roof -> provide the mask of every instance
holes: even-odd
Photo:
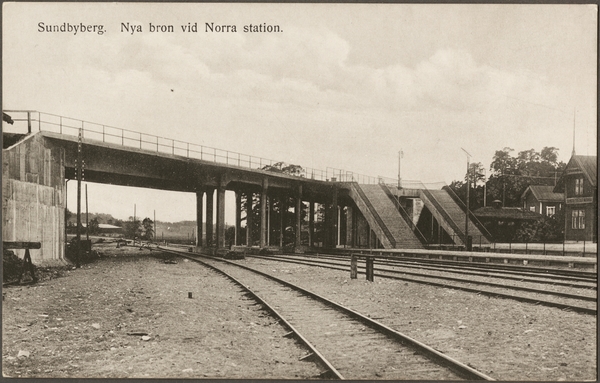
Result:
[[[573,169],[580,169],[590,184],[595,187],[597,186],[597,157],[595,156],[573,155],[566,166],[553,191],[560,192],[564,192],[564,178],[567,174],[568,170]]]
[[[543,215],[530,211],[524,210],[520,208],[512,207],[507,207],[499,208],[493,207],[487,206],[489,207],[482,207],[474,211],[473,214],[479,218],[493,218],[502,219],[525,220],[536,220],[541,219]]]
[[[531,192],[536,200],[543,202],[562,202],[564,199],[564,193],[557,193],[553,192],[554,186],[540,185],[529,185],[527,189],[524,192],[521,198],[525,199],[528,193]]]
[[[101,223],[97,226],[101,229],[122,229],[121,227],[113,225],[107,224],[103,224]],[[86,224],[82,222],[82,226],[85,227],[86,227]]]
[[[578,163],[580,168],[582,169],[584,174],[588,179],[593,186],[597,185],[597,156],[589,156],[575,155],[574,158]]]

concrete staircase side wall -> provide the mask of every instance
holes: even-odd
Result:
[[[355,203],[358,209],[367,222],[368,224],[384,247],[385,248],[393,248],[389,240],[373,215],[361,197],[355,189],[354,190],[355,186],[352,186],[350,190],[349,196]]]
[[[370,202],[379,215],[383,223],[392,236],[396,244],[395,248],[422,248],[422,244],[413,232],[399,212],[396,206],[382,187],[382,185],[359,185]]]
[[[40,263],[64,260],[64,254],[65,234],[64,230],[65,202],[64,153],[62,149],[50,147],[41,135],[34,135],[3,151],[2,208],[3,218],[2,227],[3,241],[18,241],[41,242],[41,249],[29,251],[34,263]],[[23,258],[25,250],[15,250],[16,254]]]

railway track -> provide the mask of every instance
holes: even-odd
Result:
[[[438,267],[446,269],[460,269],[461,271],[472,270],[481,272],[486,271],[506,275],[514,275],[524,277],[541,277],[550,278],[559,281],[586,282],[597,282],[597,272],[579,270],[532,266],[524,266],[512,264],[504,264],[481,262],[468,262],[443,259],[423,258],[414,258],[391,255],[378,255],[377,259],[384,263],[421,266]],[[321,258],[340,259],[349,259],[349,254],[339,254],[317,253],[317,257]],[[371,254],[361,254],[359,255],[366,256]]]
[[[524,302],[552,307],[593,315],[597,314],[596,304],[597,300],[597,287],[591,281],[586,284],[577,284],[578,290],[567,292],[557,290],[555,285],[556,281],[552,279],[545,280],[539,279],[535,281],[539,285],[535,288],[528,287],[524,280],[513,281],[511,285],[487,281],[484,275],[478,280],[473,279],[472,275],[457,277],[447,275],[452,274],[463,274],[459,271],[449,271],[443,270],[433,274],[428,269],[421,272],[415,272],[404,270],[402,266],[391,261],[387,262],[378,259],[374,270],[377,277],[389,278],[470,292],[478,294],[516,300]],[[257,256],[252,257],[328,268],[349,271],[349,261],[348,257],[335,259],[319,259],[322,257],[285,256],[265,255]],[[359,271],[364,270],[365,266],[359,266]],[[485,290],[479,286],[486,286]]]
[[[306,356],[312,358],[325,370],[320,377],[339,379],[442,380],[494,380],[488,376],[372,319],[311,292],[257,270],[225,260],[202,256],[161,248],[162,251],[178,255],[202,264],[228,277],[280,319],[280,323],[291,330],[289,335],[294,335],[312,351]]]

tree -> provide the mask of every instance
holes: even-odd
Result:
[[[557,167],[558,151],[559,149],[555,147],[544,147],[540,153],[540,157],[542,161],[555,166],[556,167]]]
[[[149,218],[147,217],[143,219],[142,224],[142,231],[141,238],[147,240],[152,240],[154,237],[153,221]]]
[[[123,224],[124,232],[126,237],[129,238],[133,239],[140,238],[142,231],[141,224],[139,220],[134,220],[133,217],[129,217],[129,220]]]
[[[305,176],[305,170],[299,165],[288,164],[284,162],[278,162],[272,165],[265,165],[260,169],[263,170],[280,173],[296,176],[303,177]]]
[[[521,202],[521,195],[529,185],[547,185],[551,186],[555,184],[558,174],[564,169],[565,165],[563,162],[558,163],[558,149],[554,147],[544,147],[540,154],[533,149],[525,150],[518,153],[516,157],[511,156],[513,149],[505,147],[503,150],[496,151],[490,166],[492,173],[487,183],[487,187],[488,195],[491,200],[501,200],[504,206],[520,206]]]
[[[562,241],[564,230],[564,216],[562,212],[553,217],[547,217],[545,216],[539,220],[531,222],[522,223],[515,233],[515,240],[522,242],[557,242]]]
[[[93,218],[89,223],[89,233],[93,235],[98,234],[100,230],[99,229],[99,222],[97,218]]]

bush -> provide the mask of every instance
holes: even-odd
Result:
[[[16,256],[13,251],[4,249],[3,252],[3,282],[9,282],[17,280],[22,270],[23,260]]]

